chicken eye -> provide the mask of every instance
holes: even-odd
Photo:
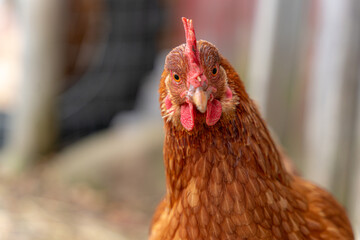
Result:
[[[218,71],[217,67],[214,67],[212,70],[212,75],[215,76],[217,75]]]
[[[180,76],[177,74],[173,74],[173,78],[177,83],[180,82]]]

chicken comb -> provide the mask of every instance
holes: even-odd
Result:
[[[193,24],[191,19],[187,19],[184,17],[182,17],[182,19],[184,27],[186,40],[186,44],[185,53],[189,58],[190,61],[195,63],[198,64],[199,62],[199,52],[197,49],[197,42],[194,29]]]
[[[200,75],[201,71],[200,66],[199,51],[197,48],[197,42],[193,25],[192,20],[184,17],[182,17],[182,21],[184,26],[186,41],[185,52],[185,56],[187,57],[189,68],[190,82],[193,82],[194,78],[195,78]]]

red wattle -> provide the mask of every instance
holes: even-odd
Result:
[[[216,99],[215,99],[211,101],[210,100],[207,106],[206,118],[206,122],[208,126],[211,126],[217,123],[217,122],[220,118],[222,113],[222,107],[220,101]]]
[[[183,103],[185,104],[181,105],[181,117],[180,119],[183,126],[183,127],[189,131],[190,131],[193,129],[194,125],[195,113],[193,108],[193,104],[191,103]]]

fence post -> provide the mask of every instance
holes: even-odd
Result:
[[[40,160],[53,148],[56,136],[56,114],[57,110],[56,101],[58,86],[61,80],[62,74],[62,51],[63,37],[62,30],[63,22],[66,18],[63,13],[64,0],[19,0],[17,10],[22,34],[22,60],[21,64],[22,74],[18,99],[12,112],[4,158],[2,162],[2,170],[13,173],[27,168]]]

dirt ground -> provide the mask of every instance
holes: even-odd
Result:
[[[162,125],[145,125],[132,128],[128,126],[124,129],[111,129],[89,138],[55,155],[50,159],[50,163],[42,164],[29,172],[13,178],[1,179],[0,190],[0,233],[1,239],[16,240],[55,240],[72,239],[77,240],[120,239],[146,239],[152,214],[165,191],[165,184],[162,157]]]

